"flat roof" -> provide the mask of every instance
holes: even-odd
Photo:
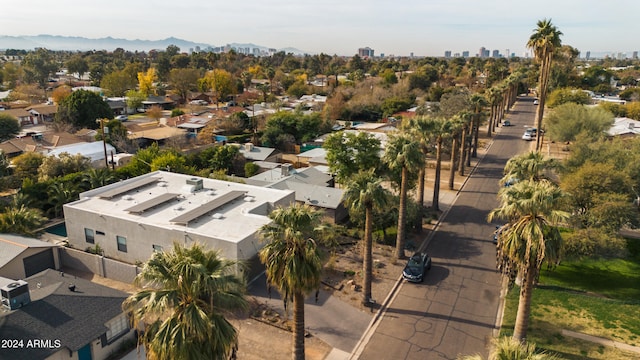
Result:
[[[146,178],[139,178],[134,181],[124,184],[121,186],[116,187],[104,192],[98,196],[103,199],[111,199],[121,194],[137,189],[146,185],[154,183],[161,179],[157,177],[148,177]]]
[[[231,191],[221,195],[206,203],[199,207],[193,209],[181,215],[170,220],[170,222],[180,224],[187,225],[191,221],[196,219],[220,207],[225,205],[241,196],[245,195],[247,191],[239,191]]]
[[[275,207],[281,204],[289,204],[295,200],[294,191],[274,189],[240,183],[197,177],[202,183],[202,190],[192,184],[195,176],[163,171],[157,171],[151,173],[81,193],[80,200],[63,205],[66,213],[69,209],[79,210],[113,219],[110,223],[115,224],[119,221],[125,221],[173,231],[186,231],[206,237],[236,243],[254,235],[260,227],[271,222],[267,215]],[[180,194],[171,200],[149,207],[153,203],[170,197],[162,194]],[[136,211],[147,207],[145,211],[130,212],[131,207]]]
[[[166,193],[159,196],[143,202],[129,208],[124,210],[131,213],[141,213],[154,207],[165,203],[178,197],[181,194],[175,193]]]

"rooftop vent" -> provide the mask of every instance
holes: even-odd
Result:
[[[224,218],[223,214],[219,213],[216,213],[212,214],[212,216],[213,219],[217,219],[219,220]]]
[[[191,192],[195,192],[199,190],[203,189],[203,179],[193,177],[195,178],[190,178],[186,180],[186,184],[192,186],[191,191]]]
[[[292,168],[292,164],[284,163],[286,164],[282,164],[281,168],[281,172],[282,176],[288,176],[291,174]]]
[[[245,151],[249,152],[253,151],[254,147],[253,143],[249,142],[244,144],[245,150]]]

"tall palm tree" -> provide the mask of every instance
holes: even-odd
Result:
[[[541,130],[545,104],[552,61],[554,52],[561,47],[561,40],[560,38],[563,34],[552,24],[551,19],[545,19],[537,21],[537,27],[534,32],[530,37],[527,43],[527,47],[532,49],[535,57],[536,61],[540,63],[539,85],[539,95],[538,93],[539,105],[537,106],[536,121],[536,127]],[[541,136],[536,137],[536,149],[538,152],[541,148]]]
[[[418,201],[421,211],[424,205],[425,182],[426,176],[426,162],[428,153],[431,147],[431,135],[433,122],[429,121],[429,118],[422,116],[417,117],[404,121],[402,130],[418,141],[420,145],[420,149],[423,154],[425,162],[419,169],[418,176],[418,183],[417,187],[418,195]]]
[[[434,183],[432,205],[432,209],[439,212],[439,201],[440,185],[441,173],[442,153],[444,140],[451,136],[452,132],[453,124],[449,119],[441,118],[432,118],[432,135],[435,139],[436,151],[436,161],[434,175]]]
[[[560,209],[563,198],[563,192],[552,183],[546,180],[537,181],[525,180],[508,187],[502,188],[499,193],[500,206],[489,213],[488,221],[498,218],[508,222],[498,239],[498,265],[503,274],[510,276],[519,275],[522,280],[521,284],[519,302],[513,338],[521,342],[526,339],[531,303],[531,299],[534,282],[538,275],[544,260],[554,265],[559,259],[562,241],[557,225],[569,217],[568,213]]]
[[[46,218],[42,216],[39,210],[27,207],[24,205],[15,205],[15,204],[5,209],[4,213],[0,213],[0,233],[12,233],[30,236],[35,235],[35,230],[41,227],[46,222]]]
[[[560,165],[555,159],[546,157],[539,152],[532,151],[524,154],[518,155],[508,160],[504,168],[504,176],[501,180],[500,183],[504,185],[508,182],[523,180],[539,181],[544,179],[551,180],[547,171],[558,168]]]
[[[311,237],[320,220],[320,212],[304,204],[295,204],[289,207],[275,209],[269,216],[273,223],[262,226],[260,231],[262,240],[269,241],[259,253],[259,258],[265,266],[267,281],[278,288],[285,301],[293,301],[293,358],[297,360],[305,359],[304,332],[304,300],[306,295],[320,287],[322,264],[320,249]]]
[[[470,101],[473,107],[473,120],[472,131],[473,143],[471,157],[476,158],[477,156],[478,141],[479,133],[479,129],[483,108],[488,105],[487,100],[483,94],[476,93],[471,96]]]
[[[449,182],[448,185],[451,191],[454,187],[455,176],[456,170],[456,164],[458,160],[459,162],[458,155],[459,147],[461,147],[464,140],[461,136],[464,128],[464,115],[455,115],[451,120],[451,125],[450,132],[452,140],[450,155],[451,155],[450,162]],[[462,161],[462,155],[459,161]]]
[[[365,217],[364,246],[363,267],[364,280],[363,281],[363,304],[368,305],[371,299],[372,265],[372,244],[373,222],[373,212],[376,208],[380,209],[386,205],[389,196],[388,192],[381,184],[381,179],[376,177],[374,171],[372,170],[366,172],[362,171],[355,175],[351,180],[344,191],[343,196],[343,201],[347,204],[351,211],[360,214],[364,211]]]
[[[464,176],[464,170],[466,165],[467,167],[469,149],[470,145],[470,136],[471,128],[473,120],[473,114],[466,112],[460,115],[460,119],[462,123],[461,141],[460,148],[460,158],[458,164],[458,172],[460,176]]]
[[[420,144],[408,136],[402,134],[398,136],[392,136],[388,142],[383,156],[383,160],[392,172],[400,173],[400,193],[396,246],[395,256],[399,259],[404,259],[406,215],[406,209],[407,193],[409,189],[410,177],[416,176],[420,167],[424,167],[424,156],[420,149]]]
[[[171,252],[155,252],[134,282],[144,289],[128,297],[123,304],[123,309],[131,313],[134,326],[144,325],[144,334],[138,339],[143,343],[148,354],[154,359],[227,359],[237,345],[237,331],[225,317],[235,311],[242,310],[248,306],[244,297],[245,285],[244,280],[237,275],[238,262],[221,258],[218,251],[205,250],[201,245],[196,244],[186,249],[176,242]]]

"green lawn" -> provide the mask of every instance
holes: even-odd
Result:
[[[596,293],[613,299],[630,300],[640,300],[640,263],[635,261],[619,259],[605,260],[597,260],[590,259],[581,261],[568,261],[562,262],[554,271],[549,271],[543,270],[540,277],[540,283],[544,285],[556,286],[581,291]]]
[[[568,359],[626,359],[635,354],[625,354],[615,349],[562,336],[562,329],[576,331],[633,345],[640,346],[640,282],[640,241],[629,242],[629,249],[632,255],[628,260],[619,259],[601,260],[565,261],[553,271],[543,270],[540,279],[540,284],[534,291],[532,302],[528,341],[536,343],[538,347],[556,352]],[[518,303],[519,288],[515,287],[508,293],[502,329],[502,335],[512,335]]]

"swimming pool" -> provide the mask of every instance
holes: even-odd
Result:
[[[45,232],[64,237],[67,237],[67,231],[65,222],[61,222],[61,223],[48,227],[44,229]]]

